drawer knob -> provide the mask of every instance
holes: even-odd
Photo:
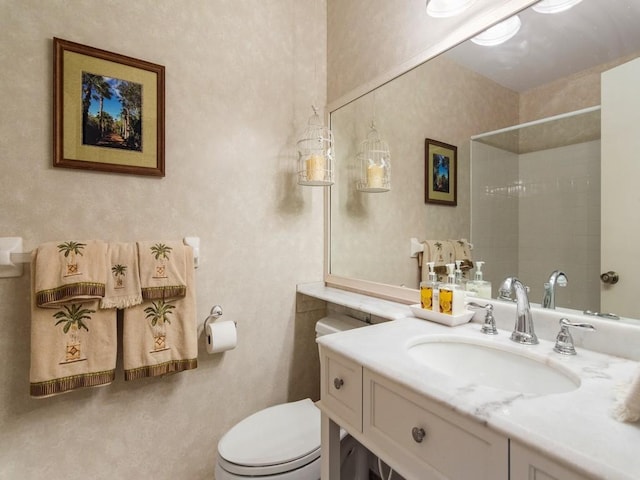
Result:
[[[417,427],[414,427],[411,432],[413,438],[416,443],[422,443],[426,435],[425,429]]]
[[[343,379],[339,378],[334,378],[334,381],[333,381],[335,389],[339,390],[344,384],[344,383]]]

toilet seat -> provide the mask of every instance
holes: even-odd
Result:
[[[218,464],[224,471],[241,476],[263,476],[280,474],[301,468],[319,458],[320,454],[320,411],[309,398],[301,401],[273,406],[258,412],[246,418],[234,426],[223,436],[218,445]]]

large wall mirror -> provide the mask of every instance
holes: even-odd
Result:
[[[566,11],[553,15],[536,12],[534,6],[518,13],[521,24],[519,32],[504,44],[491,47],[467,41],[330,112],[336,147],[337,182],[329,189],[330,233],[327,280],[346,288],[359,289],[407,302],[416,300],[421,273],[417,259],[410,256],[411,237],[421,241],[467,239],[473,244],[472,259],[485,261],[485,278],[493,282],[494,296],[504,276],[515,275],[531,288],[531,302],[541,303],[543,286],[554,269],[565,270],[569,284],[557,292],[557,305],[578,310],[613,311],[627,317],[640,318],[640,306],[619,310],[602,303],[601,264],[614,243],[601,239],[601,228],[612,214],[602,199],[601,172],[610,169],[609,149],[605,152],[601,138],[607,116],[601,110],[603,73],[640,59],[640,4],[637,0],[583,1]],[[425,203],[425,141],[426,137],[457,147],[457,201],[455,206]],[[373,127],[388,144],[391,155],[391,191],[368,194],[355,188],[360,179],[359,149]],[[622,279],[636,284],[637,269]],[[616,239],[631,232],[614,231]],[[617,171],[618,180],[631,172]],[[613,264],[611,270],[623,269]]]

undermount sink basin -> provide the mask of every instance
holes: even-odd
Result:
[[[433,336],[409,347],[408,352],[410,356],[420,363],[431,369],[467,382],[503,390],[541,395],[568,392],[577,389],[580,385],[579,377],[559,364],[551,364],[544,358],[537,359],[517,352],[519,348],[527,348],[514,344],[513,349],[504,345],[483,342],[465,338],[445,336]]]

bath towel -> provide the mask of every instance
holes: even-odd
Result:
[[[167,279],[170,288],[164,291],[165,296],[157,297],[158,292],[162,293],[159,286],[149,289],[149,282],[157,283],[157,279],[142,276],[143,304],[124,309],[123,328],[123,357],[125,380],[133,380],[146,377],[159,376],[197,368],[197,335],[195,273],[192,247],[175,243],[163,243],[172,246],[166,263],[173,262],[184,265],[183,279],[185,283],[180,296],[180,289],[175,289],[175,281]],[[154,293],[152,297],[145,297],[145,291]]]
[[[54,308],[69,301],[90,300],[98,299],[104,296],[106,279],[106,243],[98,240],[84,241],[51,242],[43,244],[37,248],[35,276],[35,290],[36,304],[41,307],[49,307]]]
[[[115,376],[117,340],[116,311],[100,310],[98,300],[86,300],[86,291],[79,287],[76,298],[66,291],[64,304],[59,300],[45,308],[38,306],[36,298],[36,280],[46,262],[39,262],[40,249],[36,249],[32,256],[31,269],[32,296],[31,301],[30,394],[34,397],[45,397],[81,388],[105,385],[111,383]],[[93,271],[92,267],[85,263],[80,266],[79,271]],[[45,277],[53,275],[48,271]],[[45,252],[43,256],[49,257]]]
[[[640,420],[640,369],[639,369],[629,385],[621,389],[618,396],[616,404],[613,410],[613,416],[618,420],[624,422],[636,422]]]
[[[141,286],[143,299],[163,299],[184,296],[186,291],[186,277],[187,271],[185,263],[184,243],[176,241],[148,241],[146,242],[138,242],[138,250]]]
[[[107,309],[113,308],[122,309],[137,305],[142,302],[142,298],[138,260],[138,252],[136,243],[109,243],[107,247],[107,270],[105,294],[100,303],[100,308]]]

